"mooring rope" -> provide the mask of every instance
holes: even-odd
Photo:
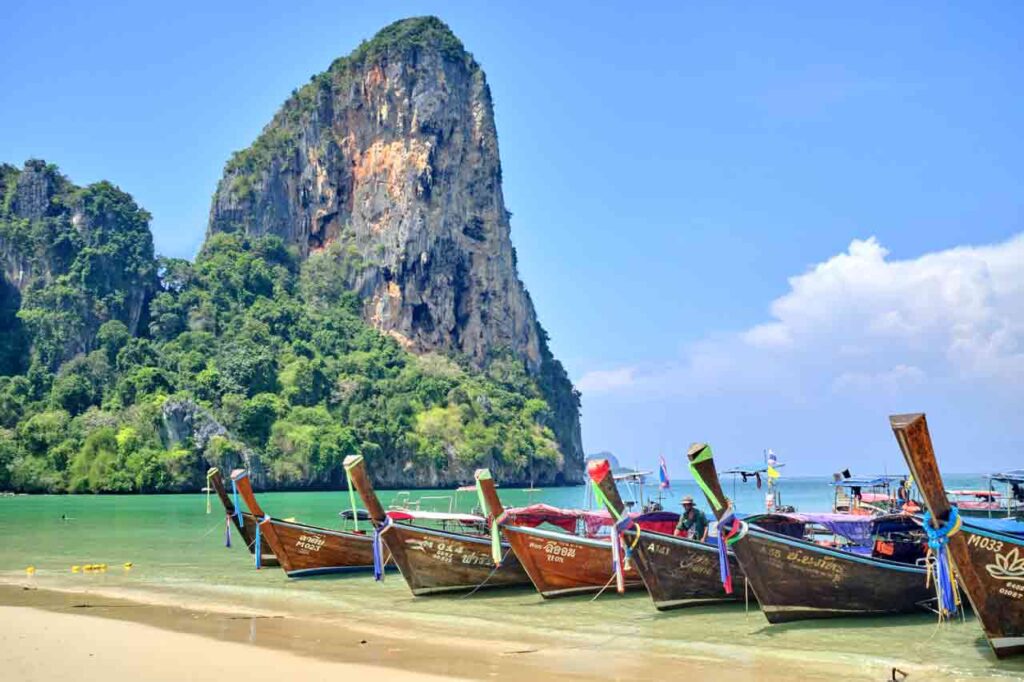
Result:
[[[493,576],[499,569],[500,566],[497,562],[490,572],[483,581],[466,594],[459,598],[464,599],[469,597],[476,593],[480,589],[486,585]],[[510,547],[502,558],[502,562],[506,558],[511,551]]]

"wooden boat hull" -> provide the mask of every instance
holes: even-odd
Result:
[[[289,577],[296,578],[327,574],[373,570],[372,536],[340,531],[269,518],[261,525],[261,535],[267,539],[282,568]]]
[[[658,610],[668,610],[686,607],[743,600],[745,591],[745,577],[734,553],[728,553],[733,579],[733,593],[727,595],[721,581],[717,546],[675,536],[642,530],[640,540],[632,551],[636,569]],[[627,533],[627,542],[632,534]]]
[[[739,563],[768,621],[774,624],[806,619],[910,613],[924,610],[928,601],[934,599],[934,591],[925,587],[926,571],[920,567],[855,555],[751,527],[747,535],[732,545]]]
[[[1024,654],[1024,540],[972,526],[966,521],[960,531],[950,541],[950,546],[961,582],[978,617],[995,654],[1000,658]]]
[[[954,564],[960,586],[967,595],[995,655],[1000,658],[1024,654],[1024,540],[1002,533],[973,526],[970,520],[964,520],[960,531],[949,536],[947,547]],[[890,421],[897,440],[929,509],[936,519],[947,520],[950,510],[924,414],[892,415]]]
[[[536,528],[508,525],[502,527],[503,534],[532,583],[544,599],[598,591],[610,586],[615,591],[610,542]],[[642,589],[643,584],[635,568],[631,568],[624,572],[626,589]]]
[[[414,595],[419,596],[441,593],[471,590],[479,587],[490,588],[529,584],[529,579],[522,566],[505,544],[506,557],[501,567],[496,570],[492,559],[490,539],[445,531],[393,523],[384,532],[382,537],[398,568]]]

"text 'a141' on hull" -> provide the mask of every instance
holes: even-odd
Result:
[[[623,532],[623,544],[631,548],[632,560],[657,609],[662,610],[741,600],[745,595],[745,579],[733,553],[729,551],[728,558],[732,570],[734,590],[730,593],[723,586],[720,575],[718,549],[713,545],[697,540],[670,534],[679,518],[678,514],[662,511],[636,515],[630,527]],[[607,460],[592,460],[588,465],[588,474],[610,512],[622,516],[625,512],[625,507]]]

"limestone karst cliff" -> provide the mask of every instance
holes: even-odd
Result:
[[[106,181],[77,188],[53,166],[39,160],[29,160],[21,170],[7,164],[0,165],[0,319],[6,320],[0,338],[0,372],[26,368],[29,360],[24,338],[16,327],[25,326],[32,335],[32,351],[50,369],[77,354],[92,351],[97,330],[104,322],[115,320],[124,323],[131,335],[144,330],[149,301],[157,286],[152,237],[148,225],[149,215],[135,204],[134,199]],[[20,306],[22,315],[14,317]]]
[[[491,96],[483,70],[443,22],[427,16],[396,22],[292,94],[255,142],[229,160],[210,209],[209,233],[241,232],[250,236],[277,235],[301,254],[326,253],[335,261],[350,288],[363,298],[363,319],[414,352],[437,351],[465,354],[482,367],[496,350],[512,350],[537,380],[553,412],[553,428],[566,461],[565,479],[580,480],[583,471],[577,396],[562,367],[549,352],[530,297],[517,274],[509,220],[502,193],[502,176]]]

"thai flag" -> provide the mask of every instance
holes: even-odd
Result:
[[[667,468],[667,464],[663,456],[660,456],[659,478],[660,482],[659,485],[660,489],[669,489],[670,487],[669,477]]]

